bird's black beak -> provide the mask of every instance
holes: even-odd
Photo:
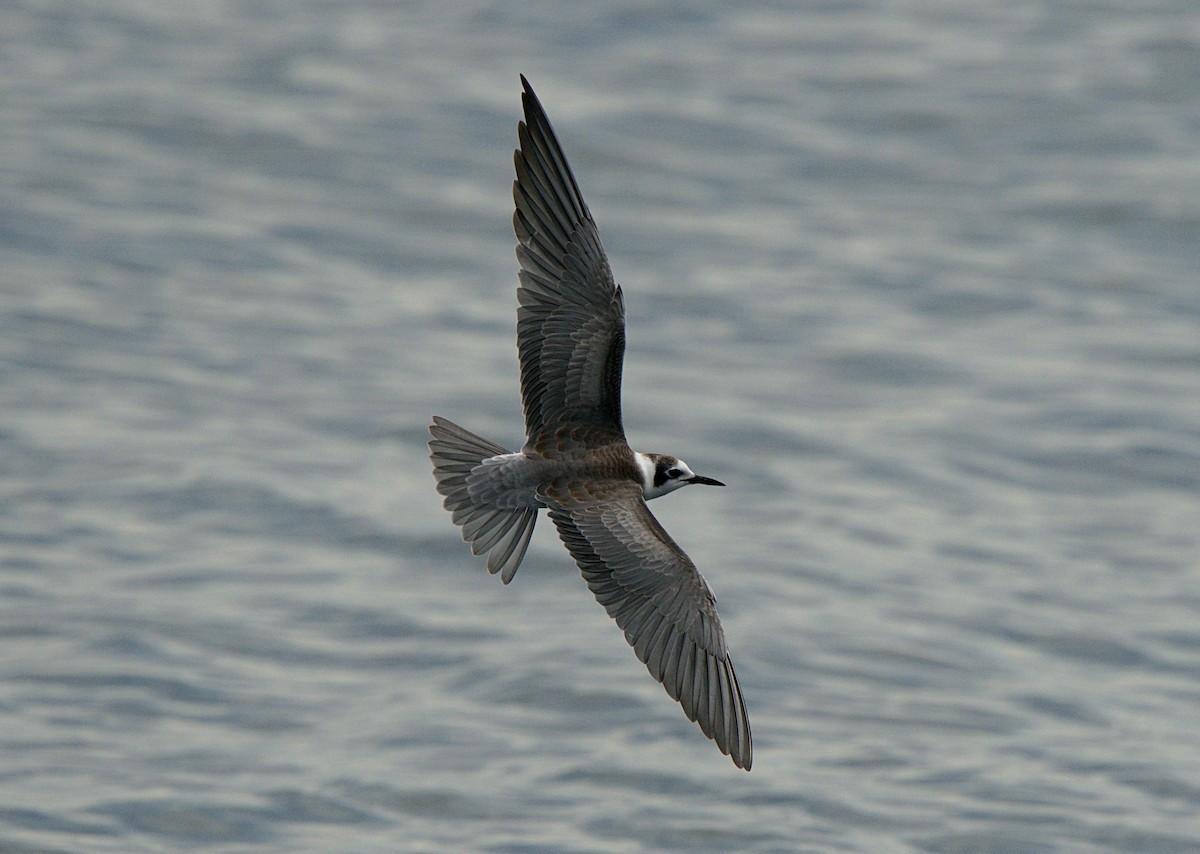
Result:
[[[698,475],[695,475],[688,479],[687,483],[690,484],[720,486],[725,486],[725,484],[717,480],[711,478]]]

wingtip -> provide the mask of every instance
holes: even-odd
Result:
[[[526,117],[525,124],[535,123],[539,120],[548,124],[548,119],[538,96],[526,77],[522,73],[520,77],[523,87],[522,102]]]
[[[535,103],[540,103],[538,98],[532,86],[525,75],[523,73],[519,75],[525,98],[530,99]]]
[[[748,730],[745,734],[746,739],[744,743],[735,743],[728,745],[728,750],[723,750],[730,758],[736,767],[748,772],[751,770],[752,762],[752,744],[749,739]]]

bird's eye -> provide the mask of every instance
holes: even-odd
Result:
[[[668,470],[667,474],[669,478],[675,478],[680,477],[682,473],[681,469],[677,468],[672,468]]]

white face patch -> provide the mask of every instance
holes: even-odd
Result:
[[[686,464],[681,461],[677,461],[676,465],[671,468],[678,469],[679,473],[678,478],[685,480],[694,476],[694,474],[690,468]]]
[[[674,491],[686,485],[686,479],[692,477],[693,473],[682,461],[676,460],[670,463],[668,470],[678,470],[678,474],[657,485],[655,481],[661,459],[651,455],[635,452],[635,458],[642,474],[643,490],[644,497],[647,501]]]
[[[647,500],[654,496],[650,493],[654,490],[654,481],[656,468],[655,461],[649,455],[638,452],[634,452],[635,460],[641,472],[644,495]]]

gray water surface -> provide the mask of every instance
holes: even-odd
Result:
[[[0,851],[13,852],[337,851],[634,852],[1195,852],[1200,838],[1200,5],[1174,2],[1044,3],[623,3],[89,2],[3,3],[0,139]],[[714,586],[755,731],[754,771],[738,772],[649,677],[589,592],[545,519],[515,583],[504,588],[461,543],[432,486],[424,428],[435,411],[513,448],[521,442],[510,190],[521,72],[528,74],[556,124],[600,228],[629,309],[624,421],[635,448],[676,453],[728,488],[684,491],[653,507]]]

